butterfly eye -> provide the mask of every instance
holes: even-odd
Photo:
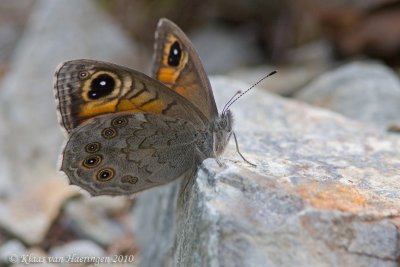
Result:
[[[136,177],[134,177],[130,175],[125,175],[127,176],[123,176],[121,179],[122,184],[123,183],[136,184],[138,182],[138,178]]]
[[[220,126],[222,129],[226,128],[227,124],[228,123],[224,120],[221,120],[220,122]]]
[[[102,157],[99,155],[93,155],[95,156],[90,156],[85,159],[82,164],[84,167],[89,168],[93,168],[100,164],[102,160]]]
[[[176,40],[171,46],[170,49],[168,57],[168,64],[171,66],[179,66],[180,61],[181,59],[182,51],[180,45]]]
[[[121,128],[127,125],[128,123],[128,122],[127,118],[123,117],[120,117],[113,119],[111,123],[112,126]]]
[[[101,147],[100,143],[96,142],[92,142],[94,143],[90,143],[85,146],[85,151],[88,153],[93,153],[99,151]]]
[[[105,182],[111,180],[114,176],[114,170],[110,168],[106,168],[99,171],[96,176],[97,180],[101,182]]]
[[[109,127],[110,128],[105,128],[102,132],[101,134],[104,138],[109,139],[110,139],[114,138],[117,134],[117,133],[116,129]]]
[[[98,99],[102,97],[106,96],[112,93],[115,88],[115,86],[116,82],[115,82],[114,78],[107,74],[101,74],[92,81],[90,86],[90,90],[88,93],[88,97],[91,99]]]

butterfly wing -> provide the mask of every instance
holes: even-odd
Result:
[[[126,195],[138,192],[148,188],[161,185],[169,182],[195,170],[200,159],[195,144],[202,138],[200,143],[204,143],[204,136],[200,137],[198,131],[192,123],[178,118],[172,118],[167,116],[149,113],[140,113],[122,112],[122,113],[99,116],[80,126],[73,131],[64,149],[61,170],[68,176],[71,183],[77,185],[86,190],[92,195]]]
[[[198,55],[190,41],[180,28],[170,21],[166,19],[161,19],[158,24],[154,49],[152,77],[160,81],[187,99],[197,107],[210,121],[218,116],[218,112],[209,80]]]
[[[57,104],[58,115],[61,126],[69,135],[72,130],[85,121],[92,118],[103,114],[127,111],[134,112],[149,112],[184,119],[198,125],[203,125],[208,120],[197,108],[183,97],[171,90],[162,83],[134,70],[113,64],[99,61],[81,59],[62,63],[57,69],[55,73],[54,91]]]

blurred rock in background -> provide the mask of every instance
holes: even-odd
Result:
[[[202,47],[208,40],[209,51],[215,48],[214,54],[220,53],[219,61],[223,62],[229,59],[230,53],[222,54],[216,50],[230,50],[229,47],[243,47],[242,44],[248,44],[247,49],[232,50],[238,58],[245,58],[248,54],[247,63],[259,63],[261,58],[270,59],[278,59],[291,45],[295,35],[293,27],[294,23],[290,1],[263,1],[257,0],[245,1],[230,1],[222,0],[214,1],[208,0],[204,1],[192,0],[188,1],[180,0],[147,1],[143,0],[135,1],[128,1],[124,0],[110,1],[100,1],[106,9],[110,11],[118,21],[120,21],[129,32],[146,46],[152,46],[154,29],[159,17],[166,17],[181,25],[183,30],[191,36],[191,32],[211,25],[212,29],[209,40],[205,34],[202,40],[194,40],[195,46]],[[217,48],[220,43],[214,43],[216,34],[223,38],[231,33],[236,34]],[[265,55],[259,54],[258,60],[254,61],[253,56],[259,50],[266,51]],[[203,53],[200,48],[200,56],[209,56],[209,53]],[[256,43],[258,48],[254,48]],[[209,73],[214,73],[212,69]]]
[[[105,255],[109,252],[120,254],[127,253],[135,253],[135,240],[126,238],[133,235],[129,228],[133,223],[127,213],[131,206],[132,201],[126,198],[103,199],[78,196],[78,189],[68,186],[67,179],[57,172],[57,163],[63,138],[56,116],[52,85],[55,68],[62,61],[80,58],[88,58],[109,61],[139,69],[143,67],[137,45],[127,37],[116,23],[92,1],[85,1],[37,0],[31,14],[26,20],[26,27],[23,31],[23,36],[13,43],[9,53],[14,53],[4,59],[9,61],[9,68],[0,84],[0,253],[0,266],[8,265],[7,256],[12,252],[22,255],[34,250],[43,255],[64,255],[70,253],[72,248],[80,248],[83,255]],[[129,240],[130,248],[115,245],[119,240]],[[21,5],[15,15],[25,10],[25,5]],[[7,16],[13,17],[11,8]],[[15,16],[16,24],[21,19]],[[18,245],[21,241],[25,246]]]
[[[0,79],[9,66],[9,61],[18,42],[24,30],[25,25],[30,12],[34,3],[34,0],[21,1],[9,0],[5,0],[0,2]]]
[[[339,67],[335,70],[325,73],[304,88],[296,97],[302,101],[340,113],[346,116],[363,122],[369,125],[375,125],[383,130],[387,129],[391,124],[399,118],[400,110],[400,79],[393,70],[378,62],[354,62]]]
[[[189,33],[210,24],[228,28],[234,32],[236,28],[246,28],[251,29],[243,35],[243,39],[254,40],[264,55],[264,61],[278,63],[288,59],[288,53],[294,48],[300,47],[314,40],[325,38],[331,42],[333,50],[332,56],[344,58],[364,55],[384,60],[393,65],[399,65],[400,29],[400,3],[395,0],[345,1],[328,1],[310,0],[288,1],[263,1],[257,0],[245,1],[228,1],[224,0],[212,1],[201,1],[193,0],[189,1],[177,0],[149,1],[142,0],[136,1],[119,0],[113,1],[101,0],[102,6],[111,12],[118,21],[135,37],[147,46],[151,46],[153,38],[153,31],[158,19],[162,17],[170,18]],[[248,38],[251,33],[252,37]]]
[[[335,56],[342,58],[346,58],[364,55],[370,57],[381,59],[390,64],[398,66],[400,63],[400,1],[370,1],[371,3],[367,5],[355,4],[349,6],[345,5],[333,7],[321,6],[317,14],[323,34],[332,42],[335,52]]]

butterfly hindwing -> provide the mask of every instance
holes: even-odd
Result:
[[[207,119],[190,103],[185,99],[161,83],[149,77],[142,73],[124,67],[109,63],[91,60],[80,59],[62,63],[56,70],[54,88],[57,105],[59,120],[62,127],[68,134],[79,125],[89,119],[104,114],[127,111],[134,112],[148,112],[181,118],[202,125]]]
[[[152,77],[160,81],[187,99],[197,107],[210,121],[218,116],[218,112],[213,95],[210,83],[199,57],[192,44],[185,34],[172,22],[166,19],[161,19],[158,24],[154,49]]]
[[[150,113],[141,113],[123,112],[114,114],[101,115],[77,127],[72,133],[64,149],[61,169],[69,178],[72,184],[77,185],[88,191],[92,195],[127,195],[169,182],[187,173],[193,172],[198,163],[197,150],[193,144],[202,137],[196,134],[197,130],[193,124],[181,119]]]

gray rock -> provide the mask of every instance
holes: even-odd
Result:
[[[311,104],[332,110],[357,120],[386,129],[391,122],[399,119],[400,109],[400,81],[396,74],[389,68],[379,63],[369,62],[355,62],[340,67],[335,70],[322,75],[307,86],[297,95],[297,98]]]
[[[53,257],[61,257],[65,259],[64,263],[69,259],[71,259],[70,263],[72,262],[74,257],[77,260],[81,259],[85,257],[95,257],[99,258],[105,255],[103,249],[95,243],[87,240],[76,240],[78,241],[73,241],[64,245],[56,247],[50,248],[49,255]]]
[[[21,36],[23,31],[23,27],[34,3],[34,0],[22,1],[8,0],[4,0],[0,2],[0,68],[3,67],[2,65],[9,60],[18,41]],[[1,68],[0,73],[1,75]]]
[[[397,266],[400,259],[399,221],[400,213],[400,138],[366,126],[329,111],[310,107],[301,103],[283,99],[255,89],[237,102],[232,108],[236,120],[235,131],[238,136],[241,151],[247,159],[255,163],[258,167],[252,167],[239,158],[232,143],[221,159],[226,166],[219,166],[214,159],[207,159],[200,167],[196,177],[144,192],[138,197],[135,215],[138,221],[136,225],[138,240],[141,247],[142,266],[352,266]],[[221,77],[211,80],[220,107],[235,92],[249,85]],[[280,79],[279,74],[270,79]]]
[[[78,193],[71,187],[66,186],[63,180],[49,179],[47,180],[39,180],[36,185],[14,195],[10,198],[4,201],[0,202],[0,227],[11,233],[29,245],[41,243],[45,237],[50,227],[59,214],[64,202],[69,198]]]
[[[48,257],[47,253],[40,248],[38,247],[32,247],[28,249],[22,254],[16,254],[20,256],[19,260],[14,264],[13,264],[9,267],[23,267],[29,265],[33,265],[43,267],[57,267],[61,266],[57,263],[61,263],[61,259],[57,259],[51,258]]]
[[[117,240],[128,234],[124,230],[120,224],[116,224],[115,222],[108,218],[102,206],[90,206],[87,201],[83,201],[80,199],[75,199],[77,200],[72,200],[67,203],[64,210],[67,217],[70,218],[72,223],[76,224],[77,230],[81,232],[82,235],[91,239],[104,246],[108,246]],[[112,199],[109,201],[112,202]]]
[[[89,209],[95,209],[102,213],[106,214],[107,215],[111,215],[126,212],[129,208],[133,200],[125,196],[112,196],[114,197],[106,196],[98,196],[94,198],[92,197],[86,198],[88,197],[82,197],[80,200],[82,204],[83,205],[84,205]]]
[[[258,86],[267,90],[270,92],[284,96],[291,96],[302,89],[305,85],[322,73],[327,69],[326,65],[315,64],[303,65],[300,67],[295,65],[287,66],[282,66],[275,68],[267,65],[247,68],[239,68],[229,73],[228,76],[242,81],[249,84],[254,84],[273,70],[277,70],[280,77],[286,77],[283,79],[269,79],[261,82]],[[242,91],[246,89],[248,88],[242,88]]]
[[[58,174],[56,164],[63,138],[57,121],[52,86],[53,73],[56,67],[61,61],[77,58],[91,58],[110,61],[134,67],[139,65],[136,47],[106,14],[91,1],[54,1],[42,0],[37,2],[25,33],[16,49],[11,69],[0,86],[0,166],[1,170],[0,175],[0,224],[1,228],[29,245],[41,243],[66,200],[77,192],[75,188],[68,186],[66,179]],[[109,206],[104,209],[111,210],[120,205],[115,201],[108,201]],[[99,239],[104,240],[104,234],[115,234],[116,231],[105,232]]]
[[[199,54],[208,74],[224,74],[239,66],[253,65],[262,62],[263,55],[260,48],[257,45],[256,38],[256,34],[251,27],[243,27],[235,29],[229,28],[216,24],[211,24],[204,27],[190,35],[190,38]]]
[[[13,257],[18,257],[18,258],[26,252],[26,248],[25,247],[20,241],[13,239],[4,244],[0,247],[0,264],[1,266],[12,263],[10,261],[10,256]]]
[[[305,63],[307,67],[314,65],[315,67],[320,66],[323,68],[332,65],[332,49],[328,41],[324,40],[316,40],[318,41],[308,42],[299,47],[295,48],[288,52],[285,58],[285,62],[289,63],[291,65],[297,65],[298,68],[304,68]]]
[[[0,87],[0,166],[2,170],[0,174],[0,195],[6,196],[21,190],[26,186],[30,186],[36,183],[38,179],[60,179],[56,171],[56,164],[62,140],[62,136],[57,122],[52,87],[52,81],[55,68],[62,61],[80,58],[90,58],[109,61],[134,67],[139,65],[136,48],[109,17],[91,1],[60,1],[42,0],[38,1],[23,37],[16,49],[11,68]]]
[[[179,180],[165,186],[153,188],[139,194],[135,205],[136,209],[132,218],[137,222],[132,226],[141,248],[140,256],[142,266],[169,266],[173,252],[174,242],[174,237],[176,233],[176,218],[174,214],[176,211],[176,205],[179,189],[180,182]]]
[[[392,223],[384,220],[381,222],[372,224],[367,222],[358,223],[355,226],[354,237],[348,247],[350,252],[352,253],[364,255],[369,255],[372,257],[384,259],[387,258],[391,259],[395,259],[400,256],[399,248],[397,243],[398,239],[396,236],[397,232],[397,227]]]

